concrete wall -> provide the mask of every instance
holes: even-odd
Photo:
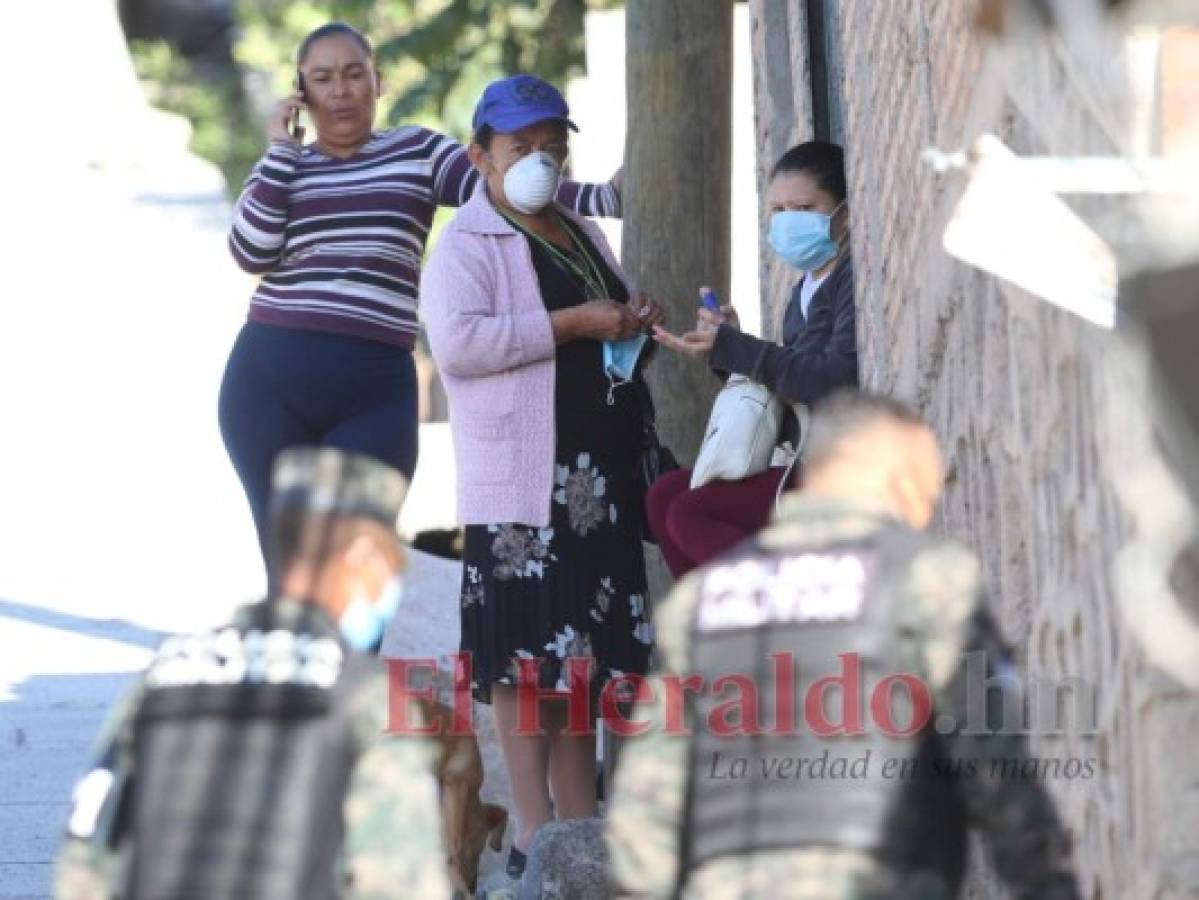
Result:
[[[1167,669],[1199,645],[1169,645],[1162,637],[1194,638],[1195,621],[1180,608],[1169,579],[1194,528],[1193,512],[1157,456],[1141,354],[1134,343],[1097,328],[947,257],[939,240],[962,186],[958,180],[935,175],[919,158],[924,147],[958,148],[990,130],[1020,154],[1109,155],[1125,150],[1138,96],[1127,86],[1121,39],[1080,25],[1062,40],[1024,35],[1005,47],[989,46],[973,29],[970,4],[956,0],[842,0],[837,23],[838,81],[849,162],[850,198],[859,310],[859,343],[864,384],[911,400],[934,423],[949,461],[949,478],[936,527],[971,544],[982,557],[991,599],[1031,677],[1082,677],[1097,688],[1098,736],[1036,740],[1040,756],[1095,758],[1096,777],[1049,782],[1075,834],[1087,897],[1176,897],[1199,888],[1193,836],[1199,816],[1199,756],[1191,748],[1199,719],[1199,702]],[[761,169],[791,143],[811,135],[805,4],[796,0],[751,0]],[[1120,236],[1132,213],[1121,204],[1094,200],[1072,206],[1104,234]],[[773,306],[784,301],[783,279],[764,261]],[[1001,896],[983,871],[972,886],[973,896]]]

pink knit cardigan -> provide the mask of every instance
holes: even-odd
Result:
[[[419,302],[432,351],[447,392],[457,468],[458,513],[461,524],[519,523],[539,527],[548,526],[554,473],[555,425],[555,345],[549,315],[543,302],[527,242],[496,210],[482,187],[442,233],[423,273]],[[558,211],[582,229],[631,292],[632,288],[598,227],[558,205]]]

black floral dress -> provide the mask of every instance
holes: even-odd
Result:
[[[555,471],[550,524],[542,529],[512,522],[469,526],[465,528],[464,571],[461,599],[462,650],[472,655],[474,697],[489,704],[492,684],[517,685],[518,659],[534,660],[541,689],[568,691],[566,658],[581,657],[592,659],[591,702],[611,678],[646,672],[653,640],[640,523],[636,510],[633,476],[642,434],[642,407],[632,384],[612,385],[603,370],[602,343],[578,339],[557,348],[555,399],[556,431]],[[590,300],[586,282],[532,238],[526,235],[545,305],[552,312]],[[626,289],[583,233],[568,223],[578,245],[587,251],[602,277],[607,297],[627,301]]]

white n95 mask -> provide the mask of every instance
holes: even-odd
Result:
[[[508,169],[504,178],[504,193],[510,205],[521,214],[532,215],[544,209],[556,196],[561,178],[560,169],[551,155],[544,151],[536,151],[524,157]]]

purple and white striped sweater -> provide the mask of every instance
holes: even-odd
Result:
[[[312,147],[275,142],[254,168],[237,203],[229,243],[237,264],[248,273],[264,275],[251,299],[249,320],[281,326],[345,334],[411,348],[418,332],[417,301],[421,262],[437,205],[460,206],[473,196],[480,179],[460,142],[416,125],[375,133],[355,156],[345,159],[332,158]],[[620,216],[620,197],[611,185],[586,185],[564,181],[557,200],[586,216]]]

